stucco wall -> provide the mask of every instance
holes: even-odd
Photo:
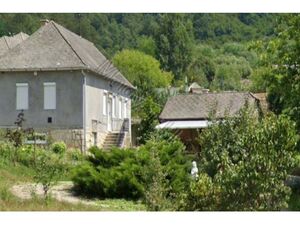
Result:
[[[81,71],[58,71],[48,72],[45,71],[37,73],[36,77],[33,72],[10,72],[0,73],[0,127],[6,127],[13,126],[17,116],[20,111],[16,110],[16,83],[28,83],[29,109],[24,111],[24,116],[26,120],[24,124],[25,127],[41,128],[72,129],[77,129],[82,128],[83,113],[82,106],[83,96],[82,98],[83,77]],[[44,110],[44,89],[43,82],[56,82],[56,110]],[[52,123],[48,123],[48,117],[52,117]]]
[[[86,115],[86,130],[88,139],[87,140],[87,145],[88,147],[93,143],[91,132],[97,132],[97,142],[100,146],[104,143],[105,134],[108,132],[107,127],[108,120],[107,115],[103,115],[103,95],[105,91],[109,96],[115,95],[117,100],[120,97],[128,99],[127,108],[127,117],[131,119],[131,102],[130,98],[131,90],[117,83],[104,79],[98,75],[91,73],[86,73]],[[119,132],[123,123],[123,118],[119,119],[118,114],[117,116],[112,118],[112,132]],[[119,110],[119,104],[115,104],[117,105],[117,113]],[[131,132],[127,133],[130,137]],[[127,146],[131,144],[127,142]]]

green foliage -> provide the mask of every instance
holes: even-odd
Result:
[[[129,81],[139,88],[144,89],[143,86],[147,85],[147,88],[162,87],[167,87],[172,82],[172,77],[171,73],[165,72],[160,69],[160,63],[156,59],[151,56],[139,51],[135,50],[124,50],[116,54],[113,59],[113,62]]]
[[[285,186],[285,181],[289,172],[294,168],[296,146],[298,139],[294,124],[284,116],[275,117],[274,114],[260,120],[252,115],[254,113],[248,110],[243,110],[238,118],[228,118],[221,122],[216,123],[204,131],[200,137],[200,143],[202,147],[200,161],[200,170],[211,178],[204,177],[200,179],[187,197],[189,199],[196,195],[202,196],[205,189],[209,189],[212,191],[207,193],[202,200],[194,199],[195,203],[190,204],[187,208],[196,210],[201,209],[224,210],[280,210],[287,207],[287,202],[291,193],[289,187]],[[209,202],[210,194],[213,196],[212,203]]]
[[[153,38],[151,37],[146,36],[142,35],[144,36],[139,37],[137,41],[137,49],[142,52],[153,57],[157,56],[155,54],[157,50],[156,49],[156,44]]]
[[[260,67],[253,71],[253,72],[250,78],[250,79],[252,82],[251,87],[251,91],[256,92],[266,92],[267,86],[268,88],[268,83],[267,81],[269,76],[273,76],[271,74],[271,70],[267,67]]]
[[[189,65],[187,69],[186,75],[187,75],[189,82],[195,82],[199,83],[202,87],[209,88],[210,83],[212,82],[215,76],[216,65],[214,61],[216,52],[213,48],[207,45],[197,45],[193,51],[193,55],[192,60]]]
[[[49,189],[59,181],[62,177],[65,171],[66,166],[64,164],[61,158],[55,155],[47,154],[40,154],[37,158],[34,169],[35,172],[34,179],[37,184],[40,183],[42,184],[45,198],[47,198]]]
[[[54,153],[59,154],[63,154],[65,153],[67,148],[65,143],[63,142],[56,142],[51,145],[51,149]]]
[[[161,63],[163,69],[167,71],[171,71],[175,76],[176,80],[183,80],[183,76],[191,60],[193,43],[194,41],[192,29],[192,23],[189,18],[182,14],[164,14],[160,16],[159,23],[159,28],[158,32],[155,37],[158,52],[157,53],[157,57]]]
[[[219,205],[220,191],[213,182],[212,178],[205,173],[200,173],[198,178],[197,181],[195,181],[191,182],[188,191],[187,191],[181,195],[181,200],[179,205],[179,209],[181,210],[190,211],[211,211],[216,210],[218,205]]]
[[[144,145],[135,150],[114,148],[109,152],[101,150],[94,146],[89,150],[91,154],[85,163],[78,165],[73,171],[72,179],[78,192],[90,196],[96,196],[102,198],[125,198],[136,199],[143,198],[147,204],[149,209],[154,210],[161,210],[170,207],[169,203],[173,197],[173,193],[177,194],[184,190],[189,184],[189,178],[190,160],[183,154],[184,146],[179,140],[170,135],[164,135],[165,139],[163,140],[157,137],[154,137]],[[155,190],[160,192],[153,192]]]
[[[254,67],[256,69],[258,57],[252,50],[248,50],[247,44],[227,43],[222,45],[220,49],[207,45],[199,44],[194,49],[192,60],[187,70],[186,74],[190,83],[195,81],[205,88],[209,88],[213,90],[244,90],[248,88],[243,86],[242,80],[248,81],[247,79],[252,75]]]
[[[241,79],[240,75],[236,69],[235,67],[228,65],[224,64],[226,65],[221,65],[217,68],[215,77],[212,83],[211,88],[215,90],[240,90],[240,79]]]
[[[262,67],[267,67],[269,72],[268,76],[261,77],[265,80],[268,94],[268,99],[270,103],[270,108],[276,113],[284,113],[292,118],[297,124],[297,129],[300,130],[300,103],[299,99],[300,93],[299,71],[300,37],[300,33],[299,29],[300,17],[298,14],[287,14],[285,15],[281,15],[276,31],[277,35],[266,43],[260,42],[255,43],[256,49],[260,54],[261,64]]]
[[[89,196],[96,196],[102,198],[129,198],[136,199],[142,196],[143,192],[143,187],[139,178],[141,173],[139,164],[136,158],[134,151],[129,149],[112,149],[111,152],[105,152],[93,146],[90,150],[91,155],[88,159],[88,162],[78,166],[73,172],[72,179],[76,187],[77,192]]]
[[[183,191],[188,187],[190,179],[189,180],[189,175],[191,167],[191,160],[184,151],[185,147],[181,141],[173,134],[168,131],[159,131],[154,133],[148,142],[144,145],[139,148],[140,151],[148,154],[148,158],[154,159],[155,164],[156,154],[159,157],[162,168],[162,172],[167,179],[167,183],[169,187],[168,195],[177,194]],[[151,177],[151,173],[154,174],[149,168],[148,170],[150,174],[149,177]],[[149,154],[153,154],[150,158]]]
[[[155,130],[155,126],[159,124],[158,118],[160,111],[161,113],[161,108],[151,97],[147,97],[142,103],[139,107],[139,114],[138,114],[141,120],[140,124],[138,128],[138,140],[139,144],[143,144],[149,139],[151,135]]]
[[[0,161],[13,161],[15,156],[15,147],[10,142],[6,141],[1,141],[0,144]]]
[[[144,178],[147,182],[145,182],[145,189],[144,200],[148,210],[153,211],[158,211],[169,210],[171,207],[171,203],[167,197],[170,190],[168,185],[167,174],[163,171],[163,167],[160,160],[159,155],[157,148],[151,148],[149,154],[149,162],[146,167],[143,174]]]
[[[242,42],[261,38],[265,36],[271,36],[274,32],[274,26],[276,23],[276,19],[279,15],[269,14],[250,14],[246,13],[234,14],[210,14],[202,13],[200,14],[193,14],[193,23],[195,38],[200,41],[204,41],[212,43],[216,45],[228,42],[239,41],[237,42]]]

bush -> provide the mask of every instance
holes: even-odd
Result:
[[[45,198],[48,197],[48,192],[51,186],[55,185],[58,181],[63,175],[65,171],[66,167],[63,163],[61,158],[56,155],[46,154],[40,154],[37,158],[34,169],[35,172],[34,179],[36,183],[41,183],[43,187],[44,195]]]
[[[13,161],[14,154],[15,152],[15,148],[12,143],[4,141],[1,141],[0,144],[0,157],[2,161]]]
[[[189,172],[192,164],[184,154],[184,145],[177,139],[171,139],[160,140],[156,137],[152,137],[145,145],[135,150],[131,149],[122,149],[114,148],[109,152],[93,147],[89,150],[91,154],[85,163],[79,165],[73,170],[72,179],[75,185],[77,192],[90,196],[94,196],[102,198],[126,198],[135,199],[144,198],[149,204],[149,208],[156,210],[158,209],[156,201],[160,199],[161,203],[167,206],[167,202],[162,203],[166,199],[172,199],[172,197],[185,189],[189,186]],[[167,136],[162,137],[167,138]]]
[[[63,142],[56,142],[51,145],[51,150],[55,153],[60,154],[64,154],[66,150],[66,148],[67,148],[65,143]]]
[[[216,209],[218,204],[218,200],[220,196],[220,190],[214,184],[212,178],[205,173],[200,173],[198,178],[197,181],[194,181],[190,183],[190,187],[188,188],[186,192],[181,195],[181,200],[179,205],[179,209],[181,210],[194,211],[205,211],[214,210]]]
[[[102,198],[108,197],[109,198],[129,198],[136,199],[142,196],[143,190],[143,186],[140,181],[139,177],[141,177],[141,166],[139,166],[134,150],[128,149],[120,149],[116,148],[111,150],[111,152],[106,152],[96,147],[93,147],[89,150],[92,155],[88,157],[88,162],[78,166],[74,169],[72,179],[76,187],[77,192],[79,192],[88,196],[96,196]]]
[[[189,204],[186,208],[190,210],[198,210],[202,208],[217,210],[281,210],[286,208],[291,192],[290,188],[285,185],[288,173],[294,168],[295,160],[296,146],[298,138],[295,128],[295,124],[282,115],[278,117],[271,115],[261,120],[253,116],[252,112],[244,109],[237,118],[228,118],[220,123],[216,123],[204,131],[200,136],[201,150],[200,171],[210,177],[207,185],[209,189],[216,190],[212,195],[216,200],[212,203],[209,202],[203,203],[203,198],[193,198],[193,196],[199,196],[203,195],[203,188],[193,190],[188,194],[190,199],[194,199],[195,203]],[[200,180],[197,185],[202,185]]]

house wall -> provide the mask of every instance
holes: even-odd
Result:
[[[83,77],[81,71],[55,71],[51,72],[41,71],[35,76],[33,72],[10,72],[0,73],[0,127],[9,127],[13,126],[18,114],[20,111],[16,109],[16,83],[28,83],[28,92],[29,106],[28,110],[24,110],[24,117],[26,120],[24,123],[24,127],[31,127],[37,129],[83,129],[83,114],[82,105],[83,99],[82,95],[83,81]],[[56,109],[52,110],[44,110],[44,82],[56,82]],[[52,123],[48,123],[48,117],[52,117]]]
[[[124,143],[127,147],[131,145],[131,108],[131,102],[130,98],[131,90],[115,82],[113,82],[103,78],[96,74],[86,72],[86,128],[87,138],[86,143],[88,148],[94,144],[94,137],[93,132],[97,132],[97,145],[102,146],[104,142],[105,138],[108,133],[108,116],[103,114],[103,96],[105,92],[109,98],[115,96],[117,101],[119,97],[120,98],[128,100],[127,107],[127,116],[129,119],[129,132],[125,132],[125,138]],[[121,120],[118,115],[119,110],[119,105],[117,102],[116,107],[117,116],[112,118],[112,132],[120,132],[124,119],[122,115]]]
[[[97,145],[101,147],[108,132],[107,127],[107,115],[103,115],[103,93],[106,92],[110,96],[115,95],[117,100],[120,96],[123,100],[128,98],[127,113],[129,120],[129,132],[125,133],[124,145],[131,146],[131,102],[130,98],[131,90],[115,82],[110,81],[90,72],[74,71],[39,71],[35,77],[34,72],[10,72],[0,73],[0,128],[15,127],[14,123],[20,110],[16,110],[16,83],[28,83],[28,90],[29,106],[28,110],[24,110],[24,117],[26,120],[24,123],[24,128],[28,127],[33,128],[39,132],[49,133],[54,140],[65,141],[68,145],[80,148],[88,148],[94,144],[94,136],[93,132],[97,132]],[[56,82],[56,110],[44,110],[44,82]],[[112,119],[112,132],[120,132],[124,119],[122,116],[121,120],[118,116]],[[84,76],[86,80],[85,91],[85,103],[86,107],[84,107]],[[86,114],[85,129],[83,121],[84,115],[84,109]],[[48,117],[52,117],[52,123],[48,124]],[[117,113],[119,109],[119,104],[117,104]]]

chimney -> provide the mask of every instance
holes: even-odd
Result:
[[[50,21],[47,19],[41,19],[40,22],[41,26],[47,25]]]

